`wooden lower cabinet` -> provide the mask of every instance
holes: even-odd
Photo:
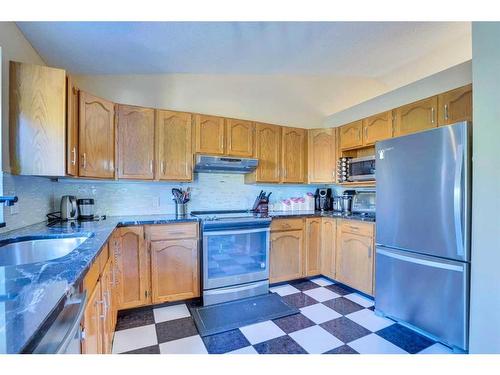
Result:
[[[102,353],[102,339],[103,335],[102,326],[102,320],[100,319],[101,311],[101,286],[98,282],[94,289],[89,295],[87,305],[85,309],[83,320],[83,331],[84,333],[82,343],[82,353],[87,354],[97,354]]]
[[[113,258],[109,256],[107,243],[103,248],[84,279],[83,288],[88,292],[88,299],[84,314],[82,325],[83,330],[82,353],[87,354],[106,354],[111,353],[114,330],[116,322],[116,305],[113,297],[114,287]]]
[[[199,256],[197,239],[172,239],[174,240],[156,241],[151,241],[151,275],[152,297],[152,303],[159,303],[187,299],[200,296],[199,287],[199,264],[198,260]]]
[[[320,266],[320,273],[323,275],[333,279],[335,278],[335,260],[336,238],[336,219],[330,218],[322,218],[321,225],[321,243]]]
[[[321,274],[321,252],[322,222],[320,217],[315,218],[310,218],[306,219],[306,253],[305,276],[313,276]]]
[[[150,271],[149,258],[144,238],[144,230],[142,226],[133,226],[129,227],[122,227],[115,230],[112,246],[114,252],[113,256],[116,263],[115,267],[118,298],[117,305],[117,309],[124,309],[136,307],[151,303],[150,286]]]
[[[292,231],[276,232],[271,232],[270,257],[270,283],[274,283],[296,279],[303,277],[304,273],[303,261],[304,257],[304,230],[290,230]]]
[[[366,228],[358,229],[353,228],[363,225],[362,224],[352,225],[353,230],[345,230],[347,226],[341,225],[337,232],[336,255],[335,264],[336,262],[336,280],[370,295],[373,295],[373,281],[374,259],[374,236],[363,234]],[[370,224],[363,224],[364,225],[372,225]]]
[[[113,287],[112,282],[112,263],[109,259],[102,274],[100,283],[101,285],[102,312],[101,316],[102,322],[102,351],[105,355],[111,353],[115,324],[115,318],[116,310],[112,298]]]

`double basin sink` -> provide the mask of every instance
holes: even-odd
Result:
[[[66,256],[74,250],[92,235],[82,236],[81,234],[77,236],[70,236],[66,237],[54,236],[49,235],[36,237],[22,237],[0,241],[0,267],[22,265],[53,260]]]

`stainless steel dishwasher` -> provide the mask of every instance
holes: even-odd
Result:
[[[81,341],[82,337],[81,322],[84,312],[87,299],[86,290],[82,293],[73,295],[68,298],[63,308],[40,342],[32,352],[36,354],[81,354]]]

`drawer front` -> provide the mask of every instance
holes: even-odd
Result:
[[[364,236],[373,236],[374,234],[374,224],[370,223],[365,223],[359,222],[352,220],[342,220],[341,225],[341,231],[344,232],[356,234]]]
[[[273,219],[271,225],[271,231],[277,231],[296,230],[300,230],[304,229],[304,219],[300,219],[296,218],[298,219]]]
[[[193,238],[198,238],[198,223],[180,223],[178,224],[152,225],[146,226],[146,231],[149,241],[164,240],[174,239]]]

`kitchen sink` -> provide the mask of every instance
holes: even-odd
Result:
[[[2,241],[0,243],[0,267],[5,266],[21,265],[52,260],[60,258],[68,254],[89,238],[89,236],[81,236],[57,238],[44,236],[40,238],[24,237]]]

